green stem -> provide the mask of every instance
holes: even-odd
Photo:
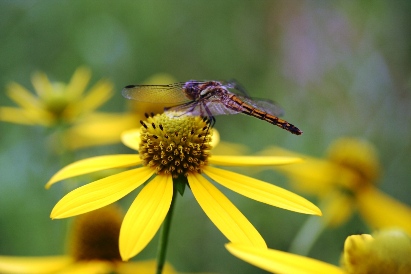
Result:
[[[56,128],[54,137],[57,139],[52,148],[54,154],[59,157],[60,168],[62,168],[69,164],[73,162],[75,158],[73,150],[68,149],[65,143],[65,136],[67,127],[61,125]],[[66,252],[69,248],[67,245],[70,239],[71,234],[70,229],[72,228],[73,218],[67,218],[62,226],[62,233],[64,233],[66,240],[66,244],[64,245],[64,249]],[[64,195],[74,189],[72,188],[76,186],[75,182],[79,180],[76,178],[72,178],[64,181],[62,190]]]
[[[177,191],[175,187],[173,189],[173,195],[169,211],[168,212],[162,226],[159,242],[159,245],[157,255],[157,267],[156,274],[161,274],[165,263],[167,247],[168,243],[168,239],[170,231],[171,224],[173,212],[177,195]]]
[[[290,245],[289,252],[305,256],[307,255],[318,238],[322,232],[324,228],[323,221],[317,216],[310,216],[300,229]]]

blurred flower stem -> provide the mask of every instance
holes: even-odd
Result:
[[[53,135],[52,136],[53,140],[51,149],[54,153],[55,154],[59,156],[59,158],[60,166],[63,167],[67,165],[75,160],[75,153],[73,150],[69,149],[67,145],[66,144],[66,131],[68,127],[67,127],[63,125],[57,127]]]
[[[162,227],[160,236],[158,249],[157,254],[157,265],[156,274],[161,274],[166,260],[166,256],[168,243],[169,234],[170,234],[171,223],[173,215],[174,208],[177,196],[177,188],[173,188],[173,196],[171,202],[170,208],[164,220]]]
[[[309,252],[316,241],[321,234],[325,227],[324,222],[320,218],[316,218],[316,216],[309,216],[306,221],[300,229],[291,243],[289,248],[289,252],[292,253],[301,255],[306,256]]]
[[[308,216],[305,222],[300,228],[290,245],[289,250],[290,253],[298,254],[303,256],[307,256],[313,246],[316,242],[318,238],[324,230],[332,217],[327,215],[322,218],[318,218],[318,216]],[[319,208],[325,208],[328,203],[328,198],[320,202]],[[329,199],[332,199],[333,195],[330,195]]]

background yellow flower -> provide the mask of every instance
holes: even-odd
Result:
[[[286,151],[278,148],[268,149],[265,153],[276,153],[282,155],[292,155],[306,160],[293,166],[285,166],[277,168],[288,176],[295,188],[307,193],[317,195],[324,212],[323,222],[332,227],[338,226],[347,221],[357,210],[366,223],[373,229],[378,229],[390,227],[399,227],[411,234],[411,208],[380,191],[377,187],[378,182],[383,169],[379,163],[377,152],[374,146],[365,140],[353,138],[340,138],[332,143],[328,151],[328,156],[322,160]]]
[[[69,248],[68,255],[36,257],[24,257],[0,256],[0,272],[10,274],[42,274],[65,273],[75,274],[86,273],[94,274],[115,272],[120,274],[133,273],[154,273],[156,266],[156,260],[150,260],[125,263],[121,262],[120,255],[118,248],[118,240],[122,218],[121,210],[118,207],[111,205],[75,218],[70,229],[70,236],[67,242]],[[177,273],[170,264],[166,264],[163,274],[172,274]]]
[[[11,107],[0,107],[0,120],[15,123],[27,124],[29,125],[56,126],[57,124],[70,125],[78,121],[89,113],[91,113],[108,100],[112,95],[113,88],[111,83],[105,80],[102,80],[94,85],[88,93],[83,94],[91,77],[91,71],[86,68],[82,67],[77,69],[68,84],[57,82],[50,82],[46,74],[38,72],[33,74],[32,81],[36,94],[35,95],[19,84],[13,82],[8,85],[7,91],[9,98],[19,105],[19,108]]]

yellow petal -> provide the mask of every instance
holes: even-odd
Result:
[[[47,182],[46,187],[47,189],[53,184],[61,180],[85,174],[94,172],[113,168],[128,167],[137,165],[141,163],[139,155],[128,154],[120,155],[114,155],[100,156],[84,159],[70,164],[59,171]]]
[[[72,98],[78,98],[84,91],[91,77],[91,72],[88,68],[82,67],[78,67],[80,68],[77,68],[72,77],[65,90],[66,94]]]
[[[188,175],[188,181],[193,194],[196,199],[206,214],[222,233],[232,242],[237,243],[241,243],[263,248],[266,247],[265,241],[254,227],[240,211],[230,202],[226,196],[222,193],[206,179],[202,175],[195,173]]]
[[[126,130],[133,128],[137,126],[136,116],[131,114],[105,113],[90,113],[85,120],[67,130],[65,134],[65,144],[70,149],[77,149],[90,146],[118,143],[121,141],[121,133]]]
[[[31,274],[36,274],[55,273],[63,269],[73,263],[73,258],[66,256],[60,256],[38,257],[18,257],[4,256],[0,256],[0,273],[14,273],[18,274],[22,273]]]
[[[33,74],[32,79],[32,83],[38,96],[43,100],[46,100],[51,97],[54,92],[53,87],[46,74],[39,72],[37,72]]]
[[[333,265],[310,258],[271,249],[262,249],[249,246],[230,243],[225,246],[231,254],[251,264],[270,272],[277,273],[307,274],[346,274],[343,270]]]
[[[123,221],[120,233],[120,238],[119,243],[121,256],[123,260],[127,260],[136,255],[148,244],[155,235],[163,221],[170,207],[173,194],[173,184],[172,177],[168,175],[158,175],[143,188],[127,212]]]
[[[93,274],[114,273],[118,273],[114,271],[116,269],[116,265],[112,262],[108,261],[96,260],[92,260],[94,261],[81,261],[71,265],[63,270],[58,272],[58,274]]]
[[[279,166],[274,169],[283,172],[291,178],[299,183],[303,184],[303,187],[307,185],[308,190],[311,190],[315,192],[318,191],[318,185],[325,185],[329,186],[334,180],[332,175],[334,171],[332,168],[333,167],[329,162],[293,152],[277,147],[270,147],[260,154],[267,155],[277,155],[287,157],[297,157],[305,160],[297,165],[285,166]]]
[[[40,124],[44,124],[42,119],[39,119],[29,111],[25,109],[20,108],[6,107],[0,107],[0,120],[2,121],[20,124],[29,125]]]
[[[303,160],[300,158],[292,157],[270,156],[231,156],[213,155],[208,158],[209,163],[217,165],[228,166],[268,166],[281,165],[290,164],[300,162]]]
[[[309,201],[294,193],[284,189],[256,179],[236,173],[208,166],[203,170],[206,175],[220,184],[240,194],[255,200],[274,206],[293,211],[308,214],[322,215],[320,209]]]
[[[214,128],[213,129],[212,133],[212,138],[210,144],[213,149],[212,151],[213,155],[243,155],[247,153],[248,149],[245,145],[221,141],[219,132]]]
[[[156,260],[146,260],[144,261],[138,261],[134,262],[120,263],[118,264],[116,269],[116,273],[124,274],[147,273],[155,273],[156,268],[157,264]],[[166,262],[163,269],[162,274],[178,274],[170,264]]]
[[[25,116],[28,116],[34,123],[42,125],[47,126],[54,122],[54,118],[52,114],[44,109],[43,103],[39,99],[34,96],[22,86],[16,83],[12,83],[8,85],[8,96],[20,106],[21,106],[24,112],[26,113]],[[9,113],[9,116],[17,114],[18,113]]]
[[[42,104],[39,99],[35,97],[35,96],[22,86],[16,83],[12,82],[7,87],[7,92],[9,97],[16,103],[23,108],[33,111],[42,111]]]
[[[369,188],[357,193],[357,205],[360,213],[370,226],[377,229],[396,227],[401,228],[411,236],[411,208],[374,188]]]
[[[125,131],[121,134],[121,139],[124,145],[128,146],[130,148],[138,151],[140,143],[140,129],[133,129]]]
[[[342,194],[340,190],[335,190],[337,191],[330,192],[322,199],[321,204],[323,211],[323,216],[322,221],[328,226],[333,227],[337,227],[346,222],[351,216],[354,211],[355,207],[355,202],[352,196],[349,196],[345,194]]]
[[[218,131],[214,128],[212,130],[212,136],[210,144],[213,148],[217,146],[220,141],[220,135]]]
[[[352,181],[353,174],[342,167],[334,164],[328,161],[322,160],[296,153],[276,147],[272,147],[261,153],[265,155],[280,155],[286,157],[298,157],[303,159],[305,161],[291,165],[275,166],[275,170],[279,171],[288,176],[296,189],[315,195],[320,195],[328,192],[332,188],[341,183]]]
[[[91,211],[102,207],[112,203],[120,199],[138,187],[146,181],[153,175],[154,171],[152,168],[142,167],[143,168],[134,169],[119,173],[93,182],[78,188],[65,195],[55,206],[52,211],[50,217],[53,219],[70,217]]]
[[[74,104],[69,106],[66,110],[66,114],[70,117],[74,117],[94,110],[100,106],[108,100],[112,95],[112,91],[113,87],[111,83],[107,81],[102,80],[97,83],[82,99]]]

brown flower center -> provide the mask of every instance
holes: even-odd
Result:
[[[84,214],[76,218],[73,224],[72,235],[70,242],[71,253],[76,261],[82,261],[97,260],[114,262],[121,261],[119,250],[119,245],[118,241],[122,219],[122,215],[119,210],[119,209],[113,206],[110,206]]]
[[[211,140],[212,130],[206,119],[196,116],[190,116],[169,113],[158,115],[146,116],[148,120],[140,121],[142,125],[141,132],[141,140],[139,152],[144,165],[152,167],[156,169],[157,174],[170,174],[175,178],[182,174],[186,176],[191,172],[196,172],[201,173],[202,167],[206,165],[211,147],[209,143]]]

